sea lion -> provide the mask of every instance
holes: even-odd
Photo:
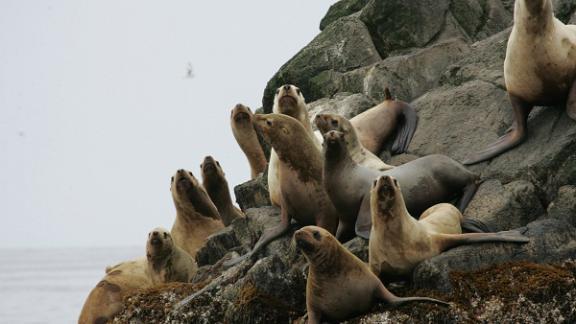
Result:
[[[277,89],[274,99],[273,113],[287,115],[292,117],[299,121],[303,126],[306,134],[311,137],[314,145],[320,152],[321,148],[321,144],[317,137],[315,136],[311,125],[306,103],[303,95],[299,88],[293,85],[283,85]],[[279,162],[277,154],[273,147],[271,151],[269,168],[268,173],[268,183],[271,203],[276,206],[280,206],[281,200],[280,193],[281,195],[278,166]]]
[[[528,116],[534,106],[566,105],[566,111],[570,118],[576,120],[576,26],[564,24],[553,16],[552,0],[516,0],[514,11],[514,24],[508,42],[504,66],[504,75],[506,87],[513,108],[514,120],[512,125],[506,133],[495,142],[482,151],[477,153],[465,160],[463,164],[475,164],[495,157],[515,147],[523,142],[526,137]]]
[[[333,321],[340,322],[355,316],[363,314],[370,310],[378,299],[394,306],[409,302],[420,301],[448,305],[447,303],[435,299],[424,297],[397,297],[387,289],[367,265],[341,245],[331,233],[319,227],[313,226],[306,226],[295,232],[293,238],[297,246],[304,254],[310,264],[308,272],[306,291],[306,304],[309,324],[320,323],[324,321]]]
[[[265,171],[268,163],[266,157],[258,139],[258,136],[252,122],[253,114],[249,107],[247,107],[241,104],[237,104],[231,112],[231,126],[234,137],[247,158],[251,169],[251,178],[253,179]]]
[[[233,205],[229,190],[228,183],[225,177],[225,174],[218,161],[214,160],[213,156],[206,156],[200,167],[203,181],[203,185],[212,201],[215,205],[225,226],[230,225],[235,218],[242,218],[245,216],[240,209]]]
[[[393,168],[393,166],[387,164],[363,146],[358,139],[354,126],[345,117],[334,114],[317,114],[314,120],[315,124],[322,135],[331,130],[336,130],[342,132],[349,152],[352,158],[355,162],[368,168],[381,171],[385,171]]]
[[[154,228],[148,235],[146,250],[148,273],[154,285],[172,282],[189,282],[197,270],[197,266],[196,262],[189,254],[179,247],[175,245],[169,232],[162,228]]]
[[[204,189],[190,171],[179,169],[171,179],[171,191],[176,210],[176,218],[172,228],[171,233],[174,243],[195,258],[198,249],[205,243],[206,238],[224,227],[217,209]]]
[[[488,242],[498,242],[527,243],[529,239],[517,232],[479,233],[462,234],[461,225],[463,218],[459,210],[451,204],[443,203],[435,205],[426,210],[417,220],[410,215],[406,207],[400,185],[396,179],[385,174],[374,181],[371,191],[370,203],[371,207],[372,226],[369,244],[369,266],[375,274],[388,279],[409,276],[416,265],[423,261],[433,257],[448,249],[460,245]]]
[[[280,183],[281,197],[280,205],[281,211],[281,221],[278,226],[266,229],[252,250],[244,256],[227,262],[225,266],[230,266],[253,255],[270,242],[286,232],[293,217],[301,225],[316,225],[326,229],[332,233],[336,233],[339,221],[339,214],[330,200],[322,184],[322,157],[311,137],[299,121],[289,116],[281,114],[272,114],[262,115],[256,114],[254,120],[255,126],[259,128],[265,140],[269,143],[277,153],[278,159],[278,171]]]
[[[78,324],[105,324],[115,316],[123,309],[123,298],[138,289],[152,287],[152,282],[147,272],[147,266],[145,257],[133,260],[122,262],[112,267],[108,267],[105,275],[102,279],[90,292],[84,304],[79,317]]]
[[[419,215],[428,208],[437,203],[449,201],[462,192],[462,197],[459,204],[459,209],[464,210],[478,188],[478,176],[469,171],[456,161],[444,155],[431,155],[417,159],[387,171],[378,171],[361,166],[352,159],[347,149],[344,133],[336,131],[329,131],[324,136],[324,170],[323,177],[325,189],[338,210],[342,214],[340,226],[344,232],[356,227],[356,234],[364,238],[369,238],[371,225],[370,203],[370,190],[372,182],[381,175],[390,175],[395,177],[402,185],[407,208],[412,215]],[[463,223],[463,227],[470,231],[483,232],[488,230],[484,225],[476,221],[466,219]]]
[[[396,136],[391,151],[394,155],[406,152],[416,129],[418,121],[418,116],[416,110],[406,102],[394,99],[391,94],[388,88],[384,89],[385,99],[379,104],[361,113],[350,119],[350,123],[355,127],[358,139],[366,149],[375,154],[379,154],[385,141],[396,131]]]

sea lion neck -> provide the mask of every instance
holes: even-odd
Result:
[[[355,164],[351,157],[346,145],[342,145],[342,143],[330,145],[326,143],[323,151],[324,159],[324,170],[333,170],[346,167]]]

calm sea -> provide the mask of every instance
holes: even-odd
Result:
[[[52,249],[0,249],[0,323],[55,323],[59,324],[76,323],[83,303],[89,292],[103,276],[105,267],[126,260],[144,255],[143,247],[121,248],[84,248]]]

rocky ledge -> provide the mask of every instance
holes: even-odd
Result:
[[[297,84],[308,99],[311,112],[331,111],[352,117],[383,99],[383,87],[389,87],[398,98],[411,103],[419,113],[419,125],[407,154],[391,157],[387,151],[380,156],[394,165],[433,153],[442,153],[459,160],[492,142],[510,126],[512,112],[505,89],[502,69],[512,18],[513,0],[425,0],[416,2],[400,0],[342,0],[332,6],[321,24],[321,33],[274,74],[264,91],[263,110],[270,113],[274,88],[285,83]],[[396,294],[434,296],[451,302],[450,308],[416,304],[391,310],[379,304],[369,313],[349,323],[390,322],[576,322],[576,263],[576,228],[576,139],[576,123],[568,118],[562,107],[543,107],[535,110],[529,118],[529,138],[521,146],[494,159],[471,167],[484,181],[465,213],[465,217],[481,219],[498,230],[517,229],[532,239],[527,245],[491,244],[458,247],[419,264],[410,282],[388,285]],[[279,223],[279,209],[269,206],[264,176],[234,188],[238,202],[247,214],[247,218],[237,220],[230,226],[212,236],[197,257],[200,270],[191,284],[172,284],[138,292],[126,299],[124,311],[113,320],[120,323],[252,323],[301,321],[305,311],[306,262],[293,246],[290,234],[272,243],[252,260],[247,260],[229,269],[223,269],[222,261],[249,251],[264,228]],[[576,3],[569,0],[555,0],[556,16],[565,22],[576,21]],[[345,246],[361,258],[367,261],[367,242],[356,237]],[[176,310],[177,303],[194,292],[200,292],[190,303]]]

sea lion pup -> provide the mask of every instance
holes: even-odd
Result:
[[[576,120],[576,25],[566,25],[554,17],[551,0],[516,0],[514,11],[514,24],[508,42],[506,56],[504,63],[504,75],[506,87],[513,108],[514,120],[512,125],[506,133],[484,150],[475,154],[467,159],[463,164],[474,164],[490,159],[503,153],[522,143],[526,137],[528,116],[534,106],[566,105],[566,111],[570,118]]]
[[[347,148],[352,158],[355,162],[368,168],[381,171],[385,171],[393,168],[393,166],[387,164],[367,149],[359,142],[355,129],[352,125],[349,120],[342,116],[334,114],[319,114],[315,117],[314,122],[322,135],[331,130],[336,130],[342,132],[344,135]]]
[[[304,97],[299,88],[293,85],[283,85],[276,90],[273,108],[273,113],[278,114],[282,114],[290,116],[296,119],[304,126],[305,132],[311,136],[313,143],[320,152],[321,148],[321,144],[319,140],[314,134],[310,121],[306,103]],[[276,206],[280,206],[281,199],[280,194],[281,194],[278,171],[278,166],[279,162],[277,154],[272,147],[270,157],[270,161],[268,173],[268,182],[270,197],[272,204]]]
[[[462,214],[451,204],[443,203],[435,205],[426,210],[417,221],[408,213],[398,181],[391,176],[385,175],[375,180],[371,190],[370,200],[372,221],[372,226],[369,244],[369,265],[373,272],[377,275],[389,278],[405,277],[410,275],[417,264],[455,246],[485,242],[497,242],[528,243],[529,239],[517,232],[479,233],[462,234],[461,230]]]
[[[213,156],[206,156],[200,167],[202,172],[203,185],[212,201],[215,205],[225,226],[230,225],[234,219],[245,217],[241,210],[233,205],[227,181],[225,177],[225,174],[218,161],[214,160]]]
[[[396,136],[391,151],[394,155],[406,152],[416,129],[418,121],[418,115],[414,108],[407,103],[393,98],[388,88],[385,88],[385,99],[379,104],[361,113],[350,119],[350,123],[354,126],[359,140],[366,149],[375,154],[379,154],[385,141],[396,131]]]
[[[301,225],[316,225],[326,229],[332,233],[336,232],[339,221],[339,214],[330,200],[322,184],[322,159],[321,154],[302,124],[292,117],[280,114],[256,115],[254,119],[255,124],[261,131],[265,140],[274,148],[278,156],[278,171],[281,188],[281,221],[278,226],[266,229],[251,252],[242,257],[230,261],[224,264],[230,266],[253,255],[271,241],[285,233],[288,230],[292,217]]]
[[[148,239],[146,249],[148,272],[152,281],[155,285],[163,283],[176,282],[189,282],[197,270],[197,266],[196,262],[189,254],[179,247],[175,245],[169,232],[162,228],[154,228],[148,235]]]
[[[172,237],[175,244],[180,247],[193,257],[195,257],[198,249],[203,245],[207,237],[216,232],[224,227],[217,209],[204,189],[191,172],[179,169],[171,179],[171,191],[176,210],[176,219],[171,230]]]
[[[368,312],[377,300],[381,300],[391,305],[396,306],[407,302],[420,301],[448,305],[447,303],[435,299],[424,297],[397,297],[387,289],[367,265],[341,245],[336,238],[324,229],[314,226],[306,226],[295,232],[293,238],[297,246],[304,254],[310,264],[308,274],[306,289],[306,302],[308,317],[308,323],[320,323],[324,321],[334,321],[339,322]]]
[[[266,157],[258,139],[257,134],[252,124],[253,114],[250,109],[250,108],[238,103],[231,112],[231,126],[233,134],[237,142],[244,153],[249,163],[251,170],[251,177],[252,179],[256,178],[259,174],[264,172],[268,164]]]
[[[478,186],[478,177],[453,159],[443,155],[431,155],[414,160],[402,165],[386,171],[378,171],[361,166],[352,159],[347,149],[344,133],[336,131],[329,131],[324,136],[324,168],[323,179],[325,188],[331,200],[342,215],[340,226],[347,230],[355,224],[356,234],[364,238],[369,238],[371,225],[370,203],[370,190],[372,182],[381,175],[392,175],[404,186],[402,190],[407,208],[412,215],[419,215],[428,208],[438,203],[449,201],[462,192],[462,197],[459,203],[459,209],[463,211],[475,193]],[[485,232],[490,230],[479,221],[464,219],[463,226],[466,230],[476,232]]]
[[[152,282],[147,272],[147,266],[145,257],[137,259],[120,263],[112,267],[107,268],[106,273],[102,279],[90,292],[84,304],[79,317],[78,324],[84,324],[107,323],[123,309],[123,298],[137,289],[152,287]]]

